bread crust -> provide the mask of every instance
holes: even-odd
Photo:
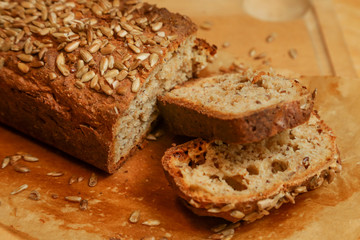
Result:
[[[130,154],[124,156],[115,165],[113,143],[116,136],[114,126],[118,118],[124,115],[130,104],[138,94],[131,91],[132,81],[127,78],[120,82],[120,86],[128,90],[123,94],[114,94],[110,96],[93,90],[88,87],[80,89],[75,86],[76,60],[71,59],[81,59],[79,48],[66,55],[66,63],[70,71],[68,76],[63,76],[56,65],[56,57],[65,50],[57,51],[59,44],[50,34],[43,36],[33,33],[31,37],[32,41],[46,42],[53,44],[48,49],[43,58],[44,66],[39,68],[32,68],[26,73],[21,72],[16,65],[20,62],[16,55],[23,52],[11,51],[0,51],[0,58],[5,62],[0,72],[0,122],[14,128],[76,157],[110,173],[114,172]],[[176,51],[184,41],[195,33],[197,29],[196,25],[188,18],[179,14],[174,14],[163,8],[158,8],[145,2],[141,7],[132,12],[134,19],[140,16],[149,17],[158,16],[163,24],[162,30],[168,35],[174,35],[178,36],[166,47],[161,47],[164,53],[159,56],[159,62],[149,71],[139,71],[140,87],[155,67],[163,63],[167,53]],[[112,20],[109,15],[97,16],[91,11],[84,11],[84,5],[80,5],[76,2],[67,1],[76,5],[72,10],[77,21],[86,18],[96,19],[101,24],[110,24]],[[124,38],[113,37],[108,41],[117,48],[114,54],[129,51]],[[94,66],[91,70],[98,74],[102,55],[99,51],[93,54]],[[124,11],[132,7],[121,2],[120,10]],[[148,35],[153,34],[150,25],[143,31]],[[52,81],[49,80],[49,73],[56,73],[57,78]],[[132,61],[136,60],[136,54],[131,54]],[[0,31],[4,33],[4,26]],[[19,43],[24,43],[23,38]],[[136,145],[132,151],[136,150]]]
[[[283,102],[253,111],[248,111],[238,114],[232,114],[219,111],[199,104],[195,104],[185,99],[176,99],[166,94],[158,97],[158,106],[170,130],[176,134],[202,138],[212,140],[221,140],[228,143],[236,143],[241,144],[246,143],[257,142],[265,138],[273,136],[286,129],[293,128],[307,121],[311,114],[313,107],[315,94],[312,94],[305,89],[299,87],[301,92],[301,97],[292,101]],[[196,83],[197,79],[183,84],[188,85]],[[300,84],[292,80],[295,86]]]
[[[189,157],[187,153],[189,149],[196,149],[200,147],[204,153],[212,141],[208,141],[200,139],[196,139],[181,145],[176,146],[171,148],[166,151],[162,159],[162,163],[165,174],[170,184],[183,201],[186,207],[187,207],[196,214],[202,216],[209,216],[220,217],[232,222],[242,221],[251,222],[264,216],[269,214],[269,210],[280,207],[284,203],[290,202],[295,203],[294,199],[298,194],[312,190],[321,186],[326,180],[329,184],[334,178],[334,174],[341,170],[341,162],[339,152],[335,142],[335,136],[331,135],[332,154],[320,165],[315,169],[305,174],[299,174],[287,182],[275,186],[261,193],[244,196],[233,196],[229,197],[221,196],[209,196],[194,194],[191,189],[184,181],[181,171],[174,164],[173,159],[176,158],[182,161],[186,161]],[[322,130],[331,133],[331,130],[325,123],[321,121]],[[239,211],[240,217],[235,217],[231,214],[235,211]]]

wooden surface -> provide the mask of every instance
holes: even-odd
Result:
[[[360,200],[359,177],[356,172],[357,168],[359,139],[358,114],[352,112],[360,102],[353,92],[349,81],[356,82],[355,75],[360,75],[360,46],[357,42],[360,38],[360,2],[356,0],[318,0],[314,8],[299,18],[278,22],[260,20],[249,16],[243,7],[245,1],[235,0],[192,1],[154,0],[159,5],[190,16],[198,25],[205,21],[213,22],[213,26],[210,31],[200,30],[198,34],[219,46],[219,58],[216,64],[225,64],[237,56],[243,61],[259,66],[263,60],[252,60],[248,55],[249,48],[254,48],[260,53],[265,51],[273,67],[290,70],[305,75],[339,75],[347,77],[345,83],[336,78],[321,78],[326,84],[313,78],[312,84],[320,89],[319,107],[323,116],[335,130],[339,137],[339,144],[344,162],[344,173],[334,184],[299,197],[295,206],[287,205],[257,223],[243,226],[237,231],[238,237],[253,239],[261,236],[265,239],[301,238],[306,239],[310,236],[320,236],[324,239],[335,239],[341,231],[347,239],[356,239],[360,234],[359,211],[356,203]],[[150,143],[145,149],[125,164],[124,168],[110,177],[98,172],[100,179],[99,186],[89,190],[85,181],[68,187],[67,182],[71,175],[88,177],[94,169],[86,165],[73,160],[51,148],[46,147],[4,127],[0,127],[0,158],[18,151],[27,151],[41,158],[41,162],[29,165],[33,171],[25,176],[10,169],[0,170],[0,201],[0,239],[55,239],[100,239],[127,234],[135,239],[151,235],[159,237],[168,232],[173,235],[172,239],[198,239],[207,237],[210,233],[209,228],[222,221],[211,219],[205,219],[194,216],[179,204],[163,176],[159,162],[162,152],[176,139],[169,135],[154,143]],[[29,191],[9,198],[9,191],[24,183],[28,183],[31,189],[38,189],[42,194],[42,200],[35,203],[26,198]],[[160,227],[147,227],[140,224],[130,225],[127,220],[132,210],[142,209],[142,221],[153,217],[161,221]],[[67,203],[63,200],[65,194],[80,195],[90,200],[90,211],[79,212],[76,204]],[[50,179],[45,176],[46,172],[65,168],[66,175],[58,179]],[[299,55],[295,60],[288,57],[289,48],[297,48]],[[273,43],[266,43],[265,38],[272,32],[276,32],[278,36]],[[60,197],[55,200],[50,197],[51,193],[58,193]],[[230,47],[226,48],[221,47],[226,40],[230,43]],[[59,229],[57,236],[53,236],[54,229]],[[333,96],[329,100],[327,94]],[[346,127],[342,125],[346,120]]]

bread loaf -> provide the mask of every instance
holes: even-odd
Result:
[[[269,210],[280,207],[284,203],[290,202],[295,203],[295,197],[299,194],[312,190],[322,185],[326,181],[330,183],[341,168],[339,155],[333,134],[330,128],[314,114],[308,122],[295,128],[286,130],[272,137],[256,143],[246,144],[227,144],[220,141],[207,141],[200,139],[193,140],[184,144],[168,149],[162,159],[162,163],[167,177],[172,185],[189,208],[198,215],[220,217],[235,222],[242,220],[250,222],[269,214]]]
[[[215,140],[222,140],[228,143],[246,143],[255,142],[274,135],[286,129],[300,125],[309,119],[313,106],[313,95],[303,86],[299,82],[268,72],[261,72],[249,70],[240,73],[232,73],[192,80],[158,97],[158,103],[161,113],[170,129],[176,134]]]
[[[188,18],[140,1],[99,0],[21,1],[0,1],[0,68],[0,122],[19,130],[108,172],[113,173],[136,148],[150,129],[158,114],[156,106],[156,96],[191,78],[206,65],[208,60],[215,52],[216,48],[195,37],[196,25]]]

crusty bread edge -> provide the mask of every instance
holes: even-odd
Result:
[[[185,188],[179,171],[169,166],[169,161],[172,156],[180,151],[189,147],[195,142],[204,141],[200,139],[197,139],[175,147],[168,149],[162,159],[162,162],[165,174],[170,184],[181,198],[187,207],[196,214],[202,216],[207,216],[220,217],[232,222],[236,222],[241,220],[247,222],[252,222],[269,214],[269,210],[274,208],[278,209],[282,204],[288,202],[295,203],[295,197],[300,194],[320,187],[326,181],[330,184],[333,180],[336,173],[340,172],[341,168],[341,161],[339,151],[335,142],[335,136],[330,135],[333,147],[332,158],[323,165],[314,170],[303,178],[297,179],[289,183],[285,183],[270,190],[262,193],[262,197],[254,196],[245,200],[231,203],[219,198],[217,202],[212,202],[208,199],[196,199],[190,196],[189,191]],[[331,133],[331,129],[321,120],[321,125]]]
[[[289,102],[285,102],[247,113],[235,116],[212,111],[206,110],[199,106],[185,102],[177,101],[169,97],[163,96],[158,97],[158,106],[162,115],[171,131],[176,134],[194,137],[200,137],[212,140],[221,140],[228,143],[237,143],[241,144],[246,143],[256,142],[275,135],[280,132],[286,129],[295,127],[302,124],[308,120],[312,111],[314,103],[314,94],[309,93],[302,96],[302,98]],[[302,106],[306,106],[304,109]]]

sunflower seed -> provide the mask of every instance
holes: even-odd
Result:
[[[105,79],[106,78],[112,78],[116,77],[119,73],[119,70],[115,69],[112,70],[108,71],[104,74]]]
[[[266,42],[269,43],[273,42],[277,36],[277,34],[275,33],[271,33],[270,35],[266,37]]]
[[[114,45],[110,44],[106,45],[105,47],[101,48],[100,52],[104,55],[107,55],[113,53],[113,52],[116,48]]]
[[[249,55],[250,57],[254,57],[256,55],[256,51],[255,48],[253,48],[249,50]]]
[[[72,42],[66,45],[65,50],[67,52],[72,52],[78,48],[80,44],[81,41],[75,41],[73,42]]]
[[[296,59],[298,54],[296,49],[293,49],[293,48],[288,51],[289,56],[293,59]]]
[[[100,16],[102,15],[102,8],[97,4],[93,4],[93,6],[91,8],[92,11],[95,15]]]
[[[217,233],[223,230],[227,227],[227,224],[223,223],[225,224],[221,224],[216,226],[212,228],[211,227],[211,231]]]
[[[66,200],[70,202],[79,202],[80,203],[82,199],[80,196],[66,196],[65,199]]]
[[[75,81],[74,85],[76,85],[74,86],[78,88],[81,89],[85,88],[85,84],[82,82],[78,80],[76,81]]]
[[[98,81],[99,79],[98,75],[95,75],[91,81],[90,84],[90,88],[94,88],[93,89],[98,85]]]
[[[55,177],[59,177],[64,175],[64,173],[60,172],[51,172],[47,173],[47,176]]]
[[[85,178],[81,176],[79,177],[78,177],[77,181],[80,182],[82,182],[84,179]]]
[[[146,138],[146,139],[151,141],[155,141],[158,139],[152,134],[148,134]]]
[[[101,90],[106,94],[110,96],[111,95],[113,94],[113,90],[111,89],[109,85],[103,84],[101,86]]]
[[[83,49],[80,50],[80,54],[81,58],[85,61],[84,62],[88,63],[89,62],[93,59],[93,57],[87,50]]]
[[[82,78],[82,76],[88,72],[89,68],[87,66],[83,66],[82,68],[78,70],[76,74],[75,73],[76,78]]]
[[[225,42],[222,44],[223,48],[227,48],[231,45],[230,44],[229,42]]]
[[[120,72],[116,77],[117,80],[120,81],[124,79],[125,79],[128,74],[129,73],[125,70],[121,70]]]
[[[29,155],[23,155],[23,157],[24,161],[31,162],[38,162],[39,160],[39,158]]]
[[[142,61],[147,59],[150,55],[150,53],[141,53],[137,55],[136,59],[138,59]]]
[[[100,49],[101,45],[101,44],[97,42],[98,43],[93,43],[88,49],[89,52],[91,53],[95,53]]]
[[[109,38],[111,38],[113,35],[113,30],[111,28],[105,27],[101,26],[103,27],[100,27],[100,31],[101,31],[103,35],[105,35]]]
[[[26,62],[31,62],[33,61],[33,57],[32,55],[24,54],[19,54],[18,56],[17,54],[17,59],[18,57],[21,61]]]
[[[1,168],[3,169],[4,168],[9,165],[10,161],[10,157],[5,157],[3,160]]]
[[[129,218],[129,221],[132,223],[137,223],[139,221],[140,215],[140,210],[136,210],[134,211],[133,211]]]
[[[244,217],[246,215],[244,213],[238,210],[235,210],[230,213],[230,214],[232,217],[240,219]]]
[[[104,57],[103,56],[100,62],[100,73],[102,77],[107,70],[108,68],[108,62],[109,64],[108,58]]]
[[[113,56],[111,56],[113,55],[109,56],[108,61],[109,61],[108,66],[109,69],[113,69],[114,67],[115,60]]]
[[[116,8],[120,6],[120,0],[114,0],[113,3],[113,7]]]
[[[153,67],[155,66],[159,59],[159,55],[155,54],[157,53],[153,53],[150,55],[150,59],[149,63],[150,61],[150,66]]]
[[[204,21],[200,26],[201,29],[206,30],[210,30],[212,28],[213,24],[212,23],[208,21]]]
[[[151,24],[152,31],[156,32],[157,31],[158,31],[162,28],[163,24],[162,22],[159,22]]]
[[[160,221],[159,220],[155,220],[152,219],[142,222],[143,225],[150,226],[156,226],[160,225]]]
[[[23,165],[19,164],[15,164],[13,167],[16,172],[25,173],[31,172],[30,171],[30,169]]]
[[[88,201],[86,199],[82,199],[80,202],[79,209],[83,211],[88,209]]]
[[[133,82],[132,84],[131,91],[135,93],[139,91],[140,89],[140,85],[141,83],[139,78],[136,78]]]
[[[88,185],[90,186],[88,187],[95,187],[97,185],[98,179],[96,174],[94,173],[92,173],[89,179]]]
[[[57,67],[61,73],[65,76],[69,76],[70,74],[70,72],[67,67],[65,63],[65,58],[63,53],[61,53],[57,56],[56,61],[56,63]]]
[[[125,22],[121,22],[120,25],[121,23],[121,27],[127,31],[129,31],[129,32],[133,30],[134,28],[129,24]]]
[[[29,197],[31,199],[36,201],[40,200],[41,197],[39,192],[35,190],[34,190],[30,192]]]
[[[139,48],[132,44],[130,44],[128,45],[130,49],[134,51],[136,53],[140,53],[141,51]]]
[[[25,64],[21,62],[19,62],[18,65],[17,64],[19,70],[23,73],[28,73],[30,69],[29,66],[28,66]]]
[[[49,80],[52,81],[56,79],[57,77],[56,73],[52,72],[50,73],[49,74]]]
[[[14,195],[23,191],[29,187],[27,186],[29,185],[26,184],[22,185],[18,188],[11,192],[11,195]]]
[[[265,58],[267,55],[267,54],[263,52],[264,53],[261,53],[254,57],[255,60],[257,60]]]
[[[76,176],[72,176],[69,180],[69,185],[71,185],[77,181],[77,177]]]
[[[95,76],[95,72],[94,71],[90,71],[86,73],[81,77],[81,82],[84,83],[89,81]]]
[[[11,165],[15,165],[17,162],[18,161],[23,157],[19,154],[17,154],[15,155],[10,156],[10,163]]]

